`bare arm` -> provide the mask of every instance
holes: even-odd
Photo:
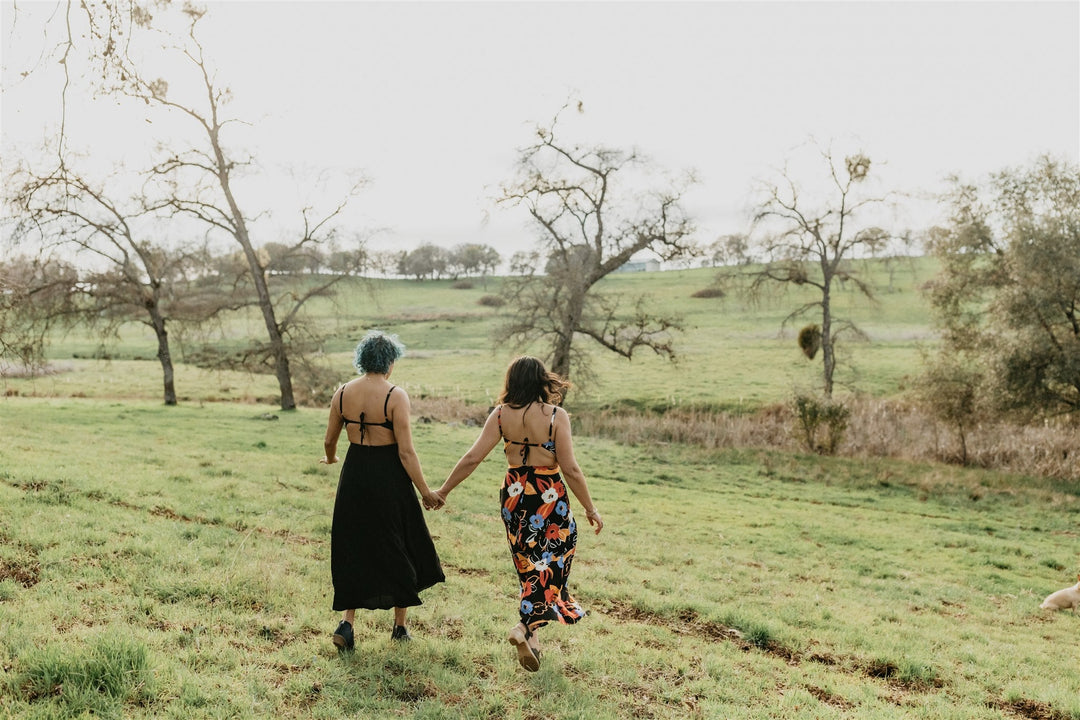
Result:
[[[326,464],[338,463],[337,450],[338,439],[344,426],[343,418],[339,410],[339,399],[344,387],[338,389],[331,401],[327,430],[324,440],[324,457],[318,462]]]
[[[450,491],[467,478],[479,465],[496,445],[501,438],[501,434],[498,427],[497,409],[490,414],[479,436],[473,445],[457,463],[437,493],[444,501]]]
[[[407,393],[398,387],[399,392],[392,393],[388,408],[388,416],[392,420],[394,436],[398,446],[398,455],[411,481],[423,498],[424,506],[429,509],[440,507],[443,503],[443,499],[435,496],[425,481],[421,464],[413,444],[410,413],[411,405]]]
[[[596,535],[603,529],[604,523],[592,500],[584,474],[575,458],[569,417],[565,410],[560,408],[556,411],[555,424],[555,447],[560,469],[565,479],[567,485],[585,510],[588,523],[594,527]]]

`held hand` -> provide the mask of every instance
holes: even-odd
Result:
[[[318,462],[321,464],[334,464],[339,462],[339,458],[335,455],[332,460],[327,458],[328,457],[324,455]]]
[[[604,526],[603,520],[599,513],[594,509],[586,512],[586,516],[589,523],[591,525],[595,528],[595,534],[599,534]]]
[[[434,492],[430,492],[423,494],[423,504],[425,509],[430,510],[437,510],[444,506],[445,501],[441,496]]]

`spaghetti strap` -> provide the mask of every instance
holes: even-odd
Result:
[[[397,386],[392,386],[388,392],[386,397],[384,401],[384,419],[389,420],[387,412],[388,404],[389,398],[390,400],[390,395]]]

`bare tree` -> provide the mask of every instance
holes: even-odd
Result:
[[[268,253],[258,252],[267,243],[252,237],[256,219],[267,214],[263,208],[251,209],[235,193],[237,180],[254,162],[231,149],[224,140],[238,120],[223,116],[231,93],[220,85],[195,31],[206,11],[190,3],[172,4],[146,0],[113,0],[103,3],[83,3],[61,0],[58,10],[46,23],[60,23],[62,40],[42,53],[63,66],[59,139],[55,146],[59,170],[64,170],[68,133],[67,94],[73,83],[90,83],[96,92],[133,98],[151,112],[165,110],[181,116],[196,134],[188,147],[179,139],[160,149],[163,159],[153,167],[156,182],[148,182],[143,189],[147,210],[161,215],[197,220],[210,239],[222,234],[238,246],[250,283],[237,283],[234,289],[248,288],[263,317],[268,339],[259,349],[269,358],[279,383],[282,409],[296,407],[290,371],[290,333],[306,333],[299,312],[309,298],[327,294],[347,273],[331,276],[319,275],[316,282],[272,284]],[[350,182],[349,189],[331,195],[342,200],[321,211],[309,206],[300,211],[300,227],[284,244],[288,251],[278,257],[290,265],[295,257],[305,257],[305,268],[323,267],[321,245],[333,242],[336,222],[363,182]],[[143,71],[151,65],[139,51],[147,48],[159,61],[171,56],[184,66],[167,79]],[[171,93],[169,79],[177,80],[176,87],[195,88],[187,99]],[[179,18],[185,31],[167,32]]]
[[[304,329],[298,326],[304,304],[311,298],[328,294],[349,272],[323,276],[318,282],[300,285],[294,284],[275,293],[269,278],[272,259],[258,248],[250,230],[250,221],[255,215],[244,208],[234,189],[235,174],[252,164],[252,159],[239,156],[228,148],[223,137],[227,129],[240,121],[223,116],[231,91],[220,86],[197,35],[197,26],[205,11],[186,5],[183,11],[190,19],[186,35],[175,49],[196,77],[202,93],[191,99],[174,99],[169,96],[169,82],[163,78],[147,79],[126,54],[114,53],[114,68],[121,92],[157,107],[176,112],[191,122],[202,139],[185,150],[172,149],[152,170],[161,182],[157,189],[161,198],[151,208],[170,215],[196,219],[210,231],[222,233],[238,245],[246,264],[257,307],[261,313],[268,338],[264,348],[278,381],[282,410],[296,407],[290,364],[290,334]],[[301,210],[302,227],[292,240],[283,244],[279,257],[311,256],[315,247],[332,242],[336,232],[335,222],[364,182],[355,180],[337,203],[320,213],[310,206]]]
[[[607,350],[629,359],[637,349],[646,348],[672,359],[675,355],[670,331],[679,328],[679,319],[651,313],[641,297],[629,312],[623,310],[616,296],[598,291],[597,283],[642,251],[650,250],[666,261],[688,254],[693,227],[681,204],[682,194],[691,177],[652,190],[652,167],[635,151],[567,143],[558,134],[558,121],[568,105],[558,112],[549,125],[536,128],[536,142],[520,151],[517,178],[504,187],[498,202],[525,208],[539,229],[539,250],[531,264],[516,263],[523,274],[508,283],[513,313],[500,331],[501,337],[522,345],[539,340],[549,345],[551,369],[565,377],[587,369],[587,362],[574,343],[577,336],[587,337]],[[546,274],[538,272],[541,256],[546,257]]]
[[[815,199],[786,167],[777,180],[764,182],[762,190],[763,198],[755,212],[756,248],[767,259],[761,270],[752,272],[754,291],[766,283],[777,282],[816,288],[817,297],[788,314],[784,324],[816,309],[821,323],[812,334],[819,334],[823,360],[823,393],[831,398],[837,361],[836,350],[837,336],[846,331],[861,335],[861,331],[850,321],[834,317],[832,301],[835,284],[851,282],[858,291],[870,299],[874,297],[872,287],[860,278],[850,260],[881,246],[884,232],[876,226],[860,224],[861,218],[875,208],[882,208],[889,200],[888,194],[874,194],[868,191],[867,181],[871,166],[870,157],[857,152],[838,162],[831,149],[818,148],[825,172],[824,196]]]
[[[175,405],[177,401],[167,323],[174,314],[182,314],[179,286],[185,282],[191,269],[197,266],[193,250],[167,247],[157,239],[161,229],[139,199],[120,201],[103,183],[91,184],[65,160],[58,169],[46,174],[37,174],[25,169],[18,175],[22,181],[7,199],[20,219],[13,235],[16,240],[35,240],[47,247],[64,248],[97,269],[84,277],[71,291],[78,290],[88,301],[81,306],[83,319],[98,324],[136,319],[152,328],[157,340],[157,356],[162,368],[165,405]]]
[[[56,329],[66,327],[80,310],[76,300],[78,281],[76,269],[68,262],[46,252],[36,256],[18,255],[0,262],[0,375],[7,366],[17,366],[33,375],[45,367],[45,351],[51,333]]]

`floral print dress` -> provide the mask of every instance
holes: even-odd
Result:
[[[587,613],[570,594],[567,585],[577,540],[577,527],[569,505],[567,490],[557,467],[509,466],[500,494],[501,513],[520,584],[520,619],[531,630],[553,621],[572,625]],[[524,445],[523,460],[527,459],[527,447],[553,445],[550,429],[548,443],[517,442],[504,439],[505,444]]]

